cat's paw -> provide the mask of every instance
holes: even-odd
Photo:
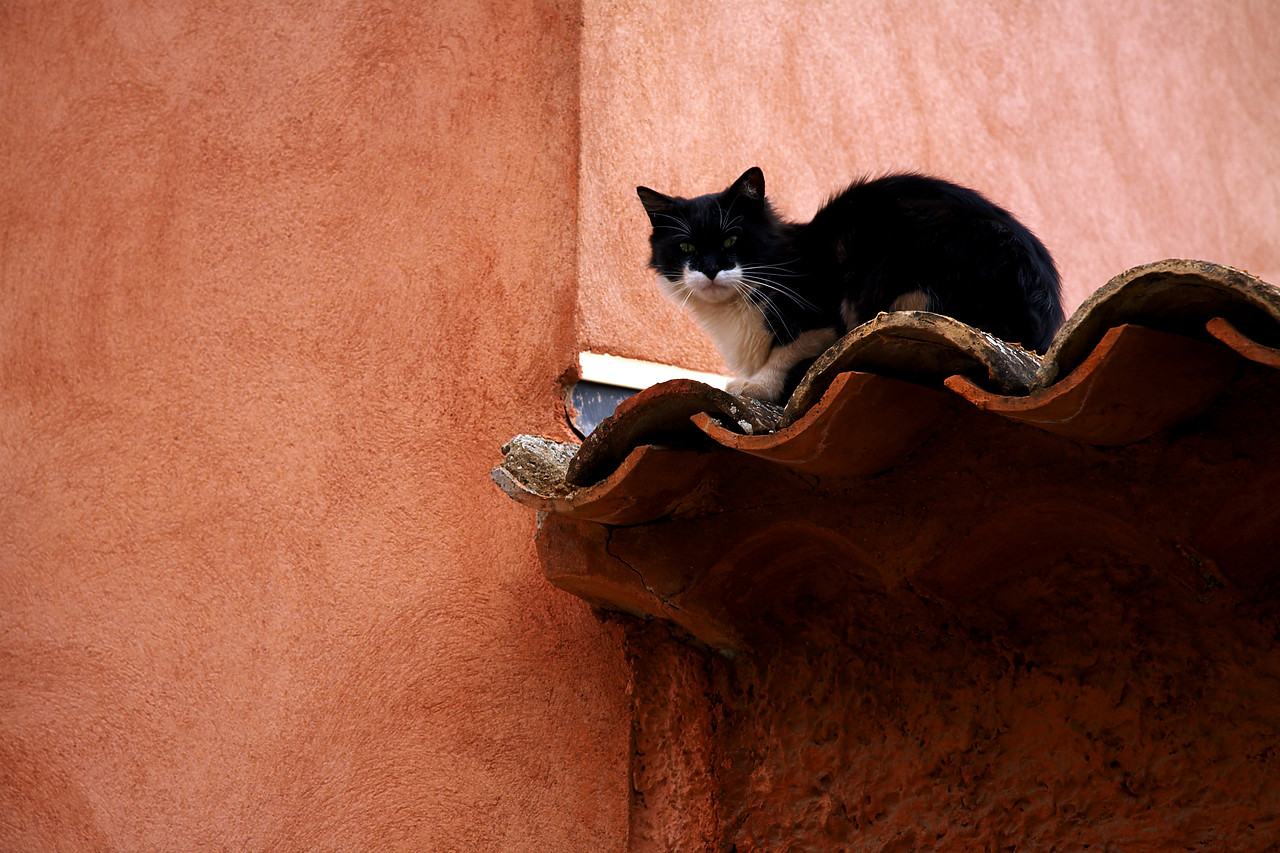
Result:
[[[728,393],[736,395],[774,403],[779,402],[780,389],[771,388],[765,383],[754,378],[730,379],[726,385]]]

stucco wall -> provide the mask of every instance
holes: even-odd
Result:
[[[717,368],[711,346],[660,300],[644,267],[644,222],[632,186],[700,193],[759,163],[784,210],[802,217],[852,174],[911,166],[936,171],[985,189],[1039,230],[1064,267],[1071,306],[1115,271],[1168,254],[1208,257],[1277,278],[1277,60],[1266,41],[1278,22],[1273,5],[1012,4],[974,11],[961,4],[648,4],[530,0],[422,4],[396,1],[338,7],[300,2],[209,8],[204,4],[11,3],[0,6],[0,601],[0,850],[234,849],[623,850],[629,842],[631,704],[622,630],[544,582],[532,542],[537,520],[488,483],[499,445],[518,431],[565,437],[559,383],[580,347]]]
[[[563,436],[559,375],[573,359],[577,75],[576,13],[550,1],[254,5],[31,3],[0,6],[0,538],[0,850],[618,850],[625,844],[629,787],[627,673],[619,632],[543,580],[532,546],[535,518],[494,489],[487,475],[504,440],[523,430]]]
[[[1271,40],[1280,25],[1280,6],[1265,0],[1237,3],[1081,2],[794,2],[771,0],[727,7],[709,0],[586,3],[583,60],[581,251],[582,341],[590,349],[708,369],[723,369],[713,348],[689,320],[661,298],[646,269],[648,224],[633,191],[637,183],[684,196],[722,189],[751,164],[763,167],[769,192],[786,215],[806,220],[828,195],[856,176],[905,169],[925,170],[974,186],[1013,211],[1044,239],[1061,268],[1068,310],[1123,269],[1168,257],[1200,258],[1243,268],[1272,281],[1280,280],[1280,109],[1280,62]]]

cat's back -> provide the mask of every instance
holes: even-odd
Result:
[[[814,217],[813,225],[835,225],[852,222],[867,224],[908,221],[931,225],[937,225],[949,220],[969,222],[988,220],[1004,221],[1013,219],[1009,214],[976,191],[942,179],[914,172],[904,172],[880,176],[859,178],[827,201]]]
[[[808,224],[802,226],[797,240],[821,276],[844,287],[844,298],[857,305],[857,316],[865,318],[892,308],[898,297],[917,292],[933,309],[1043,352],[1062,320],[1059,277],[1051,257],[1037,237],[1008,212],[973,189],[920,173],[899,173],[855,181],[828,201]]]
[[[974,190],[936,177],[909,172],[858,180],[830,199],[817,213],[811,222],[799,227],[806,232],[803,241],[816,250],[823,246],[843,246],[842,253],[865,263],[871,260],[951,263],[985,269],[990,265],[1028,266],[1031,278],[1042,278],[1044,286],[1056,294],[1058,285],[1056,269],[1044,245],[1015,216]]]

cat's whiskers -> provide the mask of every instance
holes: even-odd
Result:
[[[760,312],[761,318],[766,328],[775,338],[782,339],[782,335],[779,329],[775,326],[770,317],[771,313],[777,313],[773,302],[766,294],[762,296],[762,300],[775,310],[771,312],[766,310],[752,297],[760,292],[756,288],[759,283],[747,277],[742,274],[742,267],[738,267],[736,275],[726,276],[723,286],[727,286],[732,289],[738,298],[748,305],[754,305]]]
[[[675,280],[669,279],[666,280],[671,284],[673,295],[678,297],[683,294],[686,300],[697,288],[684,277]]]
[[[793,289],[776,281],[765,278],[744,275],[740,278],[743,282],[751,285],[767,297],[768,292],[774,292],[789,299],[801,307],[817,310],[817,305],[806,299]]]
[[[674,301],[678,299],[678,308],[684,312],[691,298],[701,289],[699,284],[688,279],[689,270],[686,269],[684,274],[678,279],[672,279],[662,276],[671,286],[669,291]]]
[[[720,208],[719,224],[721,233],[731,230],[737,222],[741,221],[743,217],[740,215],[731,217],[734,202],[736,202],[736,197],[730,204],[728,209]]]
[[[691,284],[688,284],[684,286],[685,294],[679,305],[681,311],[685,310],[689,301],[697,290],[697,287]]]
[[[688,223],[683,219],[674,215],[665,213],[656,213],[653,217],[668,220],[675,224],[664,226],[675,232],[676,236],[687,237],[691,236],[691,229]]]
[[[776,281],[780,284],[782,279],[795,279],[804,278],[801,274],[783,273],[766,270],[748,270],[743,273],[748,277],[757,278],[772,282]]]
[[[740,198],[735,195],[730,201],[728,208],[720,208],[721,213],[720,220],[720,231],[726,232],[733,228],[744,219],[744,214],[740,214],[731,217],[734,206]]]
[[[769,271],[774,271],[785,270],[785,275],[794,276],[803,275],[789,270],[798,260],[791,260],[776,264],[755,264],[745,265],[741,268],[746,272]]]
[[[763,305],[757,305],[765,326],[775,339],[781,340],[783,337],[780,330],[775,326],[771,319],[771,315],[779,313],[776,306],[767,294],[762,297],[762,301],[772,310],[766,310]],[[744,298],[750,300],[750,296],[744,293]]]
[[[777,264],[759,264],[745,265],[741,267],[743,280],[764,291],[773,291],[795,302],[798,306],[816,310],[817,306],[803,297],[795,290],[778,280],[785,278],[803,278],[803,273],[787,270],[796,260],[792,260]]]

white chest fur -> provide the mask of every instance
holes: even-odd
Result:
[[[734,374],[741,376],[753,374],[763,366],[769,355],[773,341],[773,336],[766,327],[763,314],[759,308],[744,298],[736,298],[722,303],[700,303],[690,300],[689,308],[693,316],[711,337]]]
[[[686,268],[679,279],[671,280],[659,275],[659,280],[668,296],[674,301],[686,307],[711,338],[734,374],[741,376],[753,374],[762,367],[769,357],[773,341],[762,311],[743,295],[745,290],[741,268],[719,271],[714,283],[703,274]]]
[[[739,268],[719,272],[713,281],[703,274],[686,269],[678,281],[659,277],[668,296],[686,306],[697,321],[711,337],[736,377],[726,388],[732,393],[781,403],[789,373],[798,363],[819,356],[838,337],[835,327],[802,331],[791,343],[779,344],[769,329],[763,312],[746,297],[742,273]]]

